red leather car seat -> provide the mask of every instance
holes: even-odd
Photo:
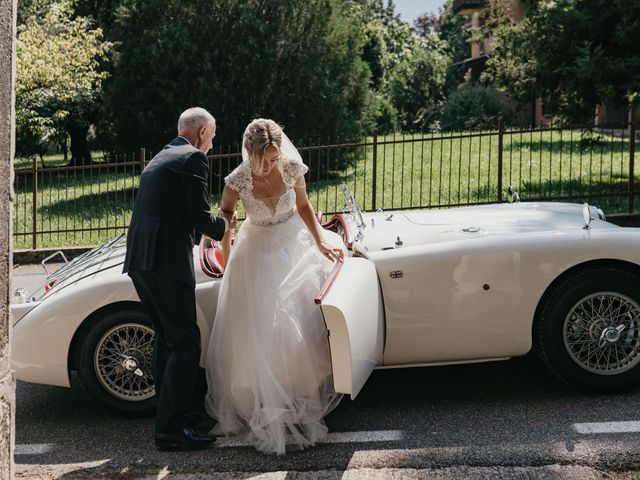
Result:
[[[223,276],[224,272],[224,254],[220,242],[203,236],[199,248],[201,269],[206,275],[212,278],[219,278]]]

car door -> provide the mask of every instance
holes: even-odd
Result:
[[[353,400],[360,391],[375,367],[382,362],[385,332],[383,303],[377,275],[374,264],[368,259],[348,257],[341,263],[336,264],[321,291],[315,299],[320,306],[329,335],[334,385],[336,392],[349,394]]]

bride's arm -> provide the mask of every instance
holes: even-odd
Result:
[[[223,191],[220,208],[221,212],[230,219],[235,214],[238,197],[238,193],[233,189],[227,186],[225,186]],[[231,243],[235,222],[232,225],[225,233],[221,241],[222,248],[226,265],[231,252]]]
[[[330,260],[342,261],[344,254],[341,249],[335,248],[326,242],[322,233],[322,229],[320,224],[315,217],[315,213],[306,193],[306,186],[304,176],[300,175],[297,179],[295,185],[297,211],[313,237],[321,253]]]

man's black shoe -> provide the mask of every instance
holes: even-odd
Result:
[[[199,434],[206,434],[211,431],[216,424],[216,422],[214,419],[204,412],[191,412],[186,415],[186,422],[187,426],[195,432]]]
[[[155,433],[155,444],[158,449],[162,451],[177,450],[194,450],[207,448],[210,445],[216,441],[215,437],[204,435],[197,433],[190,428],[184,428],[179,431],[174,433]]]

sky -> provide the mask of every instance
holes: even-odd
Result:
[[[443,6],[446,0],[394,0],[396,7],[396,13],[400,13],[400,18],[408,23],[412,24],[414,19],[415,19],[424,13],[429,12],[437,13],[439,8]]]

